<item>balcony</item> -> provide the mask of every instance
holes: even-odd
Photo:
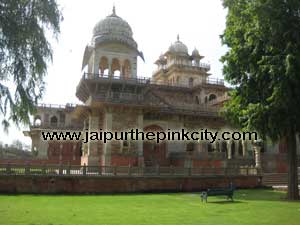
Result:
[[[43,122],[40,124],[33,124],[30,126],[31,128],[40,129],[51,129],[68,130],[81,130],[83,127],[83,125],[79,124],[71,123],[73,124],[59,123],[55,123]]]
[[[110,82],[123,84],[122,83],[128,84],[149,85],[155,85],[172,87],[191,88],[195,87],[199,85],[204,84],[217,85],[224,86],[224,80],[222,79],[214,78],[210,78],[202,79],[200,83],[196,83],[192,86],[185,84],[166,82],[156,81],[150,78],[144,77],[129,78],[121,76],[113,76],[96,74],[88,73],[84,73],[82,77],[82,80],[91,80],[110,83]]]

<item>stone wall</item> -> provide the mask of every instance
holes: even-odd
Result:
[[[195,177],[126,177],[122,178],[118,177],[62,177],[40,176],[0,176],[0,193],[27,193],[48,194],[55,193],[76,194],[99,193],[119,193],[142,192],[160,192],[199,191],[213,187],[228,187],[231,181],[237,188],[252,188],[261,186],[261,177],[255,176],[216,177],[207,177],[203,178]]]

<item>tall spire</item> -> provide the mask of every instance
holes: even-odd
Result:
[[[179,41],[179,34],[177,34],[177,41]]]

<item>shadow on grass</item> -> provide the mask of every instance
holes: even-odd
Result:
[[[229,201],[226,200],[222,201],[208,201],[207,204],[236,204],[243,203],[245,202],[239,201]]]

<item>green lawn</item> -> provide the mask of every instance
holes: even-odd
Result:
[[[242,190],[235,193],[235,203],[225,201],[225,197],[209,197],[209,203],[201,203],[198,193],[162,194],[97,195],[83,196],[55,196],[33,195],[0,195],[0,224],[3,225],[113,225],[159,225],[163,224],[174,225],[235,225],[239,224],[246,225],[300,225],[300,202],[288,202],[283,199],[285,194],[281,192],[277,192],[269,190]]]

